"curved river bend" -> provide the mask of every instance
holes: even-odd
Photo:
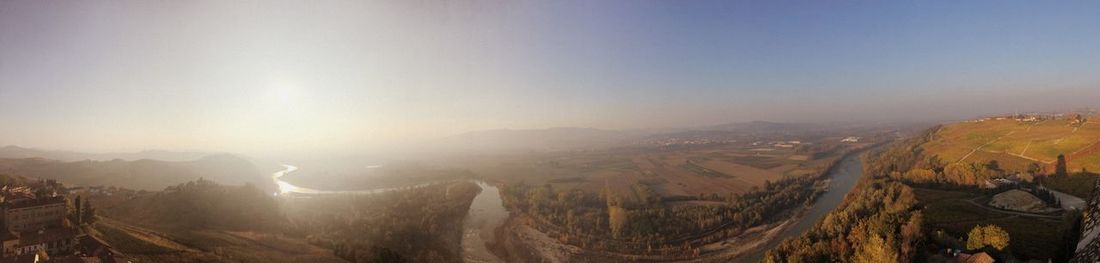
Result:
[[[830,183],[828,191],[820,196],[812,207],[792,226],[784,230],[780,235],[766,243],[763,247],[744,257],[740,258],[742,262],[757,262],[761,260],[766,252],[778,245],[782,240],[800,235],[815,224],[831,211],[836,208],[846,195],[855,185],[862,173],[862,164],[859,157],[865,150],[847,155],[835,166],[829,171]],[[481,192],[475,197],[465,220],[465,226],[462,242],[464,257],[466,262],[502,262],[484,245],[494,237],[493,230],[502,224],[508,216],[508,212],[504,209],[498,188],[482,181],[472,180],[482,188]],[[278,187],[281,194],[290,193],[319,194],[341,194],[354,193],[367,194],[383,192],[397,188],[389,188],[347,191],[322,190],[296,186],[279,178],[297,170],[295,166],[285,165],[286,169],[273,174],[272,178]]]

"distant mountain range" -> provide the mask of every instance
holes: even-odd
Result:
[[[607,130],[591,128],[557,127],[559,128],[535,129],[501,129],[470,132],[429,142],[426,148],[451,152],[488,153],[528,151],[541,151],[593,149],[621,145],[653,133],[652,131],[638,130]]]
[[[575,150],[595,149],[628,145],[646,139],[674,136],[706,136],[727,134],[748,135],[805,135],[823,131],[838,131],[853,127],[853,125],[840,124],[788,123],[760,121],[739,122],[689,128],[612,130],[604,129],[568,127],[561,127],[541,129],[501,129],[470,132],[433,141],[425,148],[445,151],[456,152],[490,153],[536,151]]]
[[[235,185],[250,183],[262,188],[273,189],[273,182],[261,172],[254,163],[243,157],[230,154],[216,154],[192,152],[149,151],[131,153],[86,153],[42,150],[12,146],[0,147],[0,174],[21,176],[32,178],[55,179],[67,184],[86,186],[115,186],[133,189],[148,190],[161,190],[166,187],[203,178],[224,184]]]
[[[64,161],[81,161],[85,160],[102,161],[118,159],[123,160],[140,160],[144,159],[168,161],[190,161],[199,159],[212,153],[194,152],[181,152],[154,150],[148,150],[139,152],[117,153],[87,153],[67,151],[45,150],[8,145],[10,146],[0,147],[0,158],[40,158]]]
[[[225,184],[237,185],[251,183],[262,188],[269,188],[268,184],[272,183],[270,179],[265,177],[251,162],[233,155],[212,155],[191,161],[166,161],[145,159],[133,161],[126,161],[119,159],[108,161],[74,161],[70,162],[40,158],[0,159],[0,174],[15,175],[32,178],[54,179],[70,185],[89,186],[115,186],[143,190],[162,190],[166,187],[203,178]]]
[[[160,151],[156,150],[128,153],[87,153],[38,149],[15,146],[0,147],[0,174],[16,175],[60,180],[65,183],[80,185],[112,185],[135,189],[159,190],[169,186],[194,180],[202,177],[224,184],[252,183],[262,188],[273,187],[271,181],[262,170],[273,167],[278,163],[266,164],[242,156],[219,153]],[[498,154],[528,152],[572,150],[594,150],[631,145],[653,139],[690,136],[711,138],[734,135],[742,136],[807,135],[841,131],[854,128],[859,125],[790,123],[754,121],[688,128],[613,130],[589,128],[563,127],[540,129],[502,129],[471,132],[431,141],[419,147],[426,152],[473,154]]]

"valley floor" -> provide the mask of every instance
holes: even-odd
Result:
[[[217,231],[213,230],[191,231],[174,231],[166,229],[154,229],[130,224],[106,217],[101,217],[95,229],[100,236],[121,253],[121,258],[134,262],[347,262],[333,255],[333,251],[308,244],[305,240],[266,233]]]
[[[503,240],[503,244],[497,244],[498,254],[504,254],[509,261],[530,262],[612,262],[631,261],[664,262],[717,262],[744,261],[749,256],[761,249],[766,249],[765,245],[780,237],[780,234],[800,220],[807,208],[801,208],[796,211],[789,211],[788,219],[747,229],[741,235],[699,246],[699,255],[683,256],[636,255],[586,249],[561,242],[529,225],[537,220],[524,216],[519,216],[509,219],[497,232],[497,240]],[[696,240],[704,238],[707,234],[696,236]]]

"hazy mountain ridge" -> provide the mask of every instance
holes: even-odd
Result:
[[[27,148],[14,145],[9,145],[0,148],[0,158],[41,158],[65,161],[80,161],[84,160],[103,161],[118,159],[131,161],[136,160],[146,159],[168,161],[190,161],[199,159],[212,154],[203,152],[184,152],[157,150],[148,150],[137,152],[90,153],[69,151],[53,150],[47,150],[32,148]]]
[[[236,185],[251,183],[266,189],[271,183],[252,162],[238,156],[226,154],[205,156],[193,161],[168,161],[145,159],[130,161],[118,159],[107,161],[66,161],[47,159],[39,157],[29,158],[14,158],[0,159],[0,173],[14,175],[47,179],[55,179],[67,184],[89,186],[115,186],[133,189],[148,190],[161,190],[166,187],[202,178],[225,184]]]
[[[469,132],[429,142],[425,148],[453,152],[501,153],[506,152],[569,150],[586,150],[630,145],[645,140],[673,137],[742,137],[748,135],[804,135],[860,128],[864,126],[847,124],[752,121],[750,122],[735,122],[713,125],[682,128],[625,129],[621,130],[575,127],[559,127],[540,129],[498,129]]]
[[[482,153],[557,150],[580,150],[623,145],[654,132],[646,130],[610,130],[591,128],[565,127],[556,127],[543,129],[499,129],[469,132],[432,141],[428,143],[427,148],[451,152],[477,152]]]

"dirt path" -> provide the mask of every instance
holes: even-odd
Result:
[[[1059,200],[1063,209],[1083,209],[1086,205],[1086,201],[1078,197],[1068,194],[1043,187],[1046,190],[1054,194]]]
[[[1033,140],[1029,140],[1025,147],[1021,152],[1019,155],[1019,156],[1027,158],[1026,157],[1026,155],[1025,155],[1030,146],[1033,142]]]
[[[990,145],[995,142],[1007,136],[1011,135],[1015,133],[1015,131],[1010,131],[1008,133],[998,137],[988,142],[987,143],[975,148],[967,154],[961,158],[958,162],[962,162],[974,153],[986,146]]]
[[[1099,140],[1088,146],[1078,150],[1065,156],[1068,161],[1078,158],[1084,157],[1093,153],[1100,151],[1100,140]]]
[[[982,197],[975,197],[977,198],[966,199],[965,201],[975,206],[980,207],[988,211],[1000,213],[1005,214],[1009,214],[1027,217],[1031,217],[1049,219],[1061,219],[1061,216],[1045,215],[1022,212],[1007,210],[999,209],[986,206],[986,205],[975,202],[976,199],[980,199]]]
[[[117,220],[100,216],[100,223],[105,224],[105,226],[115,228],[123,231],[135,238],[148,242],[155,245],[170,249],[188,252],[201,252],[201,251],[184,244],[178,242],[158,232],[127,224]]]

